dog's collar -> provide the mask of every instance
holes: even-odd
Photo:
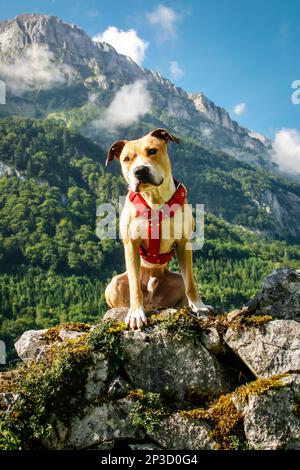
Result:
[[[139,250],[141,256],[148,262],[154,264],[165,264],[172,259],[175,254],[174,247],[169,252],[160,254],[159,254],[161,235],[161,223],[163,219],[174,217],[176,210],[183,205],[187,195],[187,191],[184,185],[178,181],[174,179],[176,189],[170,200],[163,205],[159,210],[152,210],[140,193],[129,190],[129,199],[135,207],[136,211],[135,217],[142,216],[148,219],[148,246],[146,251],[141,246]]]

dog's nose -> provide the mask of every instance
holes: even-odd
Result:
[[[138,178],[143,178],[147,177],[150,171],[149,167],[147,166],[137,166],[134,171],[134,175]]]

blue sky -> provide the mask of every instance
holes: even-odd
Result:
[[[217,104],[226,108],[234,119],[249,128],[272,137],[279,129],[288,128],[300,130],[300,104],[296,105],[292,103],[291,96],[293,91],[291,85],[294,80],[300,80],[300,0],[193,0],[157,1],[131,0],[51,0],[35,1],[0,0],[0,19],[7,19],[26,12],[51,13],[66,21],[80,25],[91,37],[103,33],[111,25],[122,31],[135,30],[137,39],[143,40],[143,44],[148,43],[140,59],[145,67],[158,70],[166,77],[172,78],[171,63],[175,83],[190,92],[202,91]]]

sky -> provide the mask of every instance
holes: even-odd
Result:
[[[176,0],[172,1],[120,0],[19,0],[0,0],[0,20],[11,18],[21,13],[42,13],[53,14],[70,23],[74,23],[83,28],[90,36],[105,40],[131,56],[141,65],[158,71],[189,92],[201,91],[210,99],[227,110],[233,119],[250,129],[275,139],[288,128],[294,154],[300,152],[300,0]]]

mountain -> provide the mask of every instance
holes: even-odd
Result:
[[[300,185],[279,176],[270,158],[271,141],[240,126],[229,115],[224,109],[217,106],[202,93],[189,94],[158,73],[139,66],[131,59],[119,53],[107,43],[92,41],[84,31],[76,26],[67,24],[54,16],[35,14],[24,14],[10,20],[0,22],[0,79],[5,81],[7,89],[7,103],[0,106],[0,118],[15,115],[43,119],[53,118],[65,122],[67,126],[75,128],[106,149],[113,140],[121,138],[134,138],[156,127],[168,127],[182,138],[182,145],[176,149],[172,149],[174,170],[177,174],[181,174],[190,190],[189,197],[192,203],[202,203],[215,215],[233,223],[280,238],[296,241],[300,238]],[[1,161],[0,166],[1,174],[9,172],[8,162]],[[194,178],[189,182],[191,164],[194,171]]]
[[[157,72],[151,71],[139,66],[130,58],[116,52],[115,48],[104,42],[95,42],[79,27],[67,24],[54,16],[31,14],[23,14],[11,20],[0,22],[0,78],[7,82],[8,98],[5,110],[8,114],[20,113],[29,117],[45,117],[52,111],[80,108],[90,102],[89,98],[101,105],[107,106],[111,101],[115,93],[124,86],[140,80],[145,82],[152,100],[152,109],[148,112],[152,117],[171,125],[181,133],[188,135],[203,144],[208,145],[248,162],[257,162],[272,169],[270,161],[270,143],[267,139],[263,142],[252,135],[251,131],[239,126],[237,122],[231,120],[227,112],[213,103],[201,93],[192,95],[177,86]],[[67,84],[77,90],[69,102],[65,99],[59,103],[49,91],[54,84],[60,86]],[[28,60],[34,69],[37,58],[39,71],[44,64],[45,74],[40,73],[40,77],[26,76]],[[23,74],[16,77],[16,69],[13,65],[21,66]],[[56,77],[49,77],[50,67],[56,67]],[[31,90],[38,90],[39,96]],[[47,103],[43,102],[46,96]]]

